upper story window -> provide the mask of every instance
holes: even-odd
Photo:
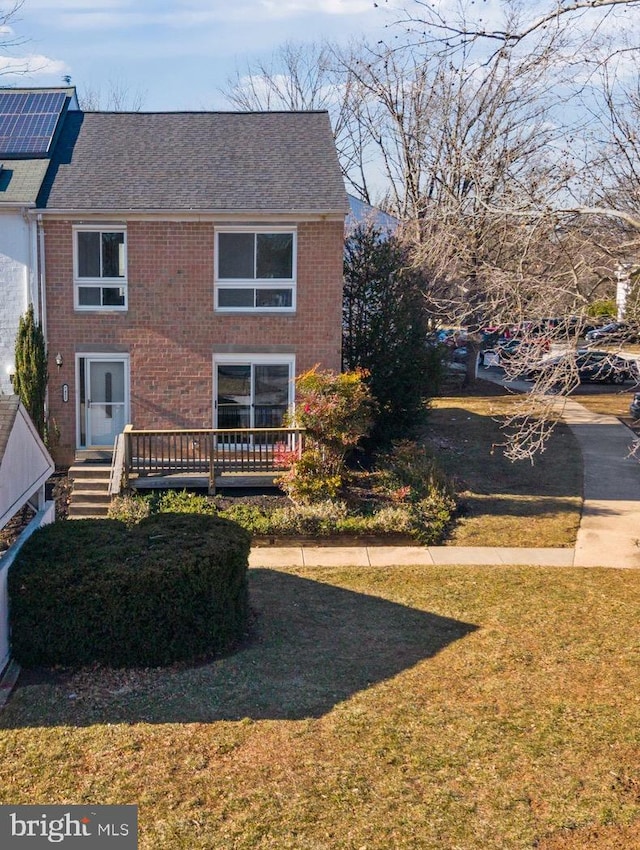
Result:
[[[122,227],[103,228],[87,226],[74,228],[74,284],[76,309],[95,310],[127,310],[126,228]]]
[[[284,311],[293,312],[295,308],[296,272],[296,232],[292,229],[265,228],[261,229],[231,228],[216,231],[215,272],[215,307],[221,311]]]

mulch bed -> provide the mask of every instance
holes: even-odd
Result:
[[[4,528],[0,529],[0,555],[12,545],[29,523],[35,514],[35,511],[30,506],[26,505],[14,515]]]

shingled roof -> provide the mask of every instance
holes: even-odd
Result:
[[[19,397],[15,395],[4,395],[0,394],[0,464],[1,464],[13,425],[17,414],[19,403]]]
[[[26,204],[35,204],[39,192],[49,163],[48,159],[40,159],[10,160],[0,159],[0,202],[19,205]]]
[[[121,211],[158,210],[232,212],[348,212],[348,204],[327,112],[306,112],[223,113],[219,112],[183,113],[67,113],[37,205],[52,210]]]

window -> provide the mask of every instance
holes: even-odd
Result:
[[[75,309],[96,310],[94,309],[123,310],[127,308],[126,239],[126,230],[122,228],[102,228],[79,227],[74,229],[75,251],[74,276]]]
[[[245,355],[214,355],[215,392],[214,427],[223,429],[272,428],[282,427],[284,415],[293,403],[295,360],[294,355],[277,357],[273,355],[249,354]]]
[[[216,309],[233,311],[244,310],[291,311],[295,310],[296,234],[292,229],[270,229],[251,231],[233,229],[217,230],[216,235]]]

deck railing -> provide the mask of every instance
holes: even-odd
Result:
[[[128,487],[131,477],[161,477],[192,474],[209,475],[209,490],[214,493],[216,478],[225,474],[248,475],[277,473],[285,470],[293,459],[300,456],[303,449],[304,430],[296,428],[188,429],[184,430],[143,430],[127,425],[124,430],[124,458],[122,472],[123,485]]]

